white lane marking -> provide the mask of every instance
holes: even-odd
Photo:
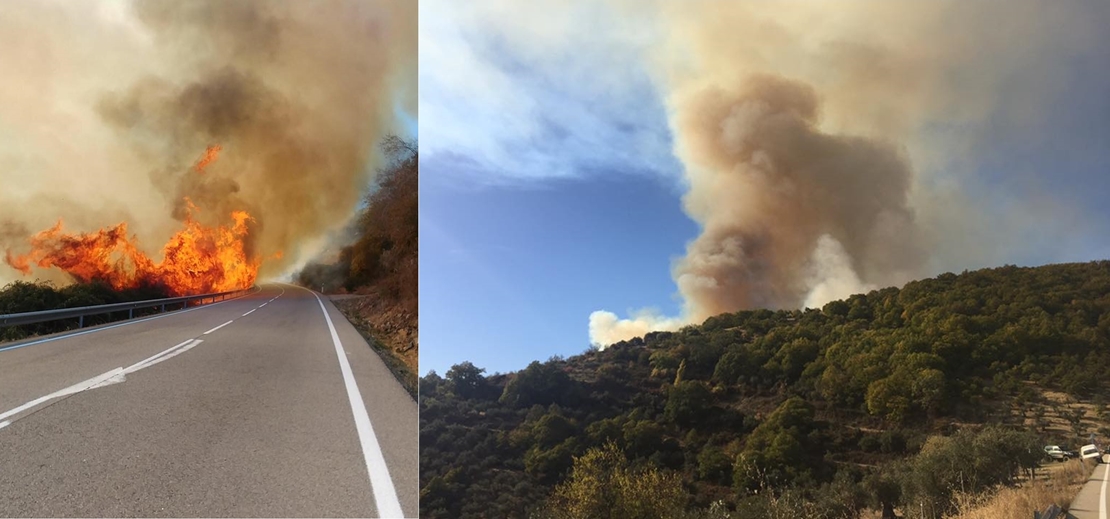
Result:
[[[269,302],[261,304],[258,308],[261,308],[267,305],[268,303]]]
[[[256,311],[258,309],[256,308],[255,308],[241,315],[244,317]]]
[[[203,333],[202,335],[204,335],[212,333],[218,330],[223,327],[227,326],[233,322],[233,320],[229,320],[229,321],[222,324]]]
[[[148,358],[143,360],[128,367],[123,370],[124,374],[132,373],[139,370],[161,362],[186,351],[194,347],[203,341],[199,339],[192,339],[183,342]]]
[[[1100,519],[1107,519],[1108,515],[1107,506],[1107,483],[1110,478],[1110,465],[1106,465],[1104,469],[1104,475],[1101,487],[1099,511],[1099,515]]]
[[[195,339],[191,339],[185,341],[145,359],[126,368],[125,367],[125,371],[131,370],[137,366],[142,365],[167,354],[171,352],[176,349],[183,347],[188,344]]]
[[[0,430],[12,422],[5,419],[55,399],[77,393],[126,381],[126,375],[172,358],[194,347],[204,341],[197,339],[193,339],[177,345],[126,368],[118,367],[102,374],[26,403],[20,406],[0,414]]]
[[[185,346],[174,351],[168,354],[140,365],[134,366],[128,370],[125,370],[125,373],[129,373],[149,367],[167,360],[183,353],[202,343],[203,341],[199,339],[195,339]]]
[[[337,355],[355,422],[371,484],[379,517],[386,518],[404,518],[403,512],[379,444],[374,432],[364,403],[354,378],[353,373],[333,323],[320,297],[314,293],[326,320]]]
[[[4,413],[0,414],[0,420],[5,419],[53,399],[83,391],[93,387],[98,387],[122,373],[122,368],[117,368],[110,371],[87,380],[31,401]]]

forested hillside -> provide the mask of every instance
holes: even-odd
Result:
[[[349,226],[347,243],[340,248],[334,261],[309,263],[297,276],[296,281],[303,286],[333,294],[354,294],[367,296],[333,301],[353,324],[377,346],[382,346],[383,358],[405,386],[415,395],[418,337],[418,151],[416,144],[390,135],[381,146],[391,162],[377,173],[375,188],[366,196],[363,208]]]
[[[777,516],[858,517],[862,511],[904,509],[909,517],[935,517],[952,512],[955,492],[976,492],[1008,483],[1041,459],[1040,446],[1050,442],[1078,446],[1092,433],[1107,436],[1106,377],[1110,363],[1110,261],[1025,268],[1006,266],[912,282],[901,288],[887,288],[804,311],[746,311],[717,316],[674,333],[661,332],[569,358],[535,362],[517,373],[488,375],[466,362],[441,375],[432,372],[420,380],[422,517],[729,517]],[[605,514],[589,509],[589,503],[605,503]]]

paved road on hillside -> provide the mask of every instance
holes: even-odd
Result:
[[[416,403],[357,332],[327,299],[292,285],[268,285],[247,296],[211,305],[0,347],[0,516],[68,516],[223,517],[227,516],[414,517],[418,515],[418,424]]]
[[[1079,519],[1107,519],[1110,511],[1110,502],[1108,502],[1108,488],[1110,481],[1110,464],[1103,463],[1095,468],[1087,482],[1072,501],[1069,507],[1068,517]]]

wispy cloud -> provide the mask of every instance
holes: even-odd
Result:
[[[662,99],[640,52],[650,35],[650,24],[615,24],[606,4],[572,2],[545,10],[530,9],[527,4],[496,1],[465,5],[439,0],[420,3],[420,109],[423,162],[431,175],[450,175],[464,182],[484,184],[515,184],[580,177],[618,171],[678,178],[680,170],[674,157]]]

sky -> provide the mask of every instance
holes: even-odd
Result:
[[[1110,187],[1110,71],[1105,62],[1110,9],[1091,1],[1050,7],[1022,2],[1001,20],[989,5],[934,3],[903,15],[873,2],[853,2],[829,14],[810,4],[755,3],[717,11],[704,4],[587,2],[517,4],[490,0],[463,11],[445,0],[420,2],[419,132],[422,149],[420,223],[421,372],[443,372],[463,360],[497,373],[518,370],[535,360],[581,353],[593,342],[699,322],[704,316],[742,306],[796,307],[950,271],[1010,264],[1027,265],[1110,258],[1110,210],[1105,202]]]

